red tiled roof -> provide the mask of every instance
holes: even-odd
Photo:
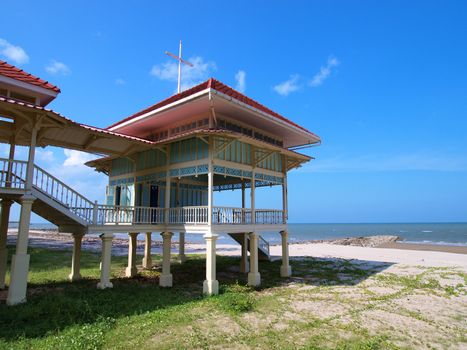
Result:
[[[22,70],[4,61],[0,60],[0,75],[1,75],[20,81],[41,87],[55,92],[60,93],[60,89],[56,86],[48,82]]]
[[[172,96],[153,105],[124,119],[109,126],[107,129],[117,126],[132,119],[159,108],[175,102],[192,95],[205,89],[210,88],[222,93],[261,111],[288,123],[304,131],[317,137],[316,135],[305,128],[295,123],[281,115],[271,110],[265,106],[250,98],[225,84],[211,77],[210,79],[202,83],[180,93]]]

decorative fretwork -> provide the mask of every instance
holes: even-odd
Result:
[[[251,179],[252,176],[252,172],[239,169],[232,168],[220,166],[218,165],[214,165],[213,170],[215,174],[219,174],[220,175],[236,177],[241,178]]]
[[[116,186],[132,184],[134,183],[134,177],[132,177],[130,178],[118,179],[110,181],[109,184],[111,186]]]
[[[206,174],[208,171],[208,165],[201,165],[197,166],[194,166],[182,168],[175,169],[171,169],[170,172],[170,177],[177,177],[192,176],[196,176],[200,174]]]
[[[166,176],[166,172],[164,171],[160,171],[162,172],[159,172],[142,176],[138,176],[137,178],[137,182],[145,182],[158,181],[165,178]]]

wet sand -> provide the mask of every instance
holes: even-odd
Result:
[[[387,243],[379,245],[378,248],[400,249],[405,250],[429,251],[441,252],[461,254],[467,254],[467,246],[461,246],[445,245],[413,243],[395,242],[390,242],[392,243]]]

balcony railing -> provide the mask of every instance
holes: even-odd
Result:
[[[98,205],[95,210],[95,225],[107,225],[160,224],[208,224],[208,206],[192,206],[172,208],[167,209],[135,206],[126,206]],[[212,224],[252,224],[252,216],[251,209],[247,209],[226,207],[213,207],[212,214]],[[258,209],[256,212],[256,224],[283,224],[283,211],[271,209]]]

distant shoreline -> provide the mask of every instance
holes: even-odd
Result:
[[[295,242],[289,242],[290,246],[304,246],[324,244],[328,245],[370,248],[381,248],[420,251],[442,252],[460,254],[467,254],[467,246],[418,243],[408,243],[400,241],[400,237],[392,235],[376,235],[364,237],[351,237],[334,239],[314,240]],[[44,247],[49,247],[57,249],[71,249],[73,242],[71,235],[66,233],[60,233],[56,230],[44,229],[32,229],[30,232],[30,242],[31,246]],[[95,236],[86,236],[83,242],[83,249],[98,251],[100,250],[100,239]],[[128,240],[117,236],[114,240],[113,249],[120,255],[127,253],[127,248]],[[191,242],[187,241],[187,252],[191,246],[197,251],[203,248],[203,244],[198,242]],[[16,229],[9,229],[9,234],[8,240],[11,245],[16,241]],[[161,242],[155,238],[152,243],[153,249],[159,250],[161,247]],[[219,244],[219,247],[227,248],[240,247],[235,243],[230,244]],[[144,244],[142,241],[138,241],[138,250],[143,250]],[[178,242],[174,239],[173,247],[178,250]],[[271,248],[273,247],[280,246],[280,244],[271,244]]]

